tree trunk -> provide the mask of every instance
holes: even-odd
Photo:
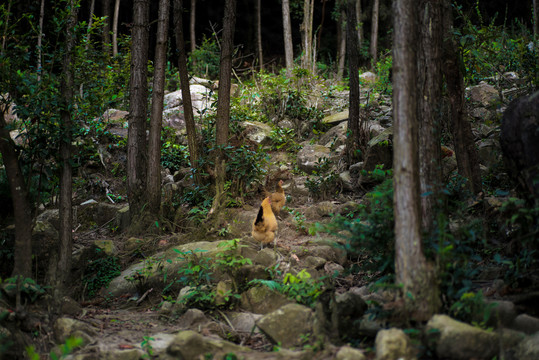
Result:
[[[312,36],[313,28],[313,14],[314,0],[304,0],[303,17],[303,21],[301,25],[300,29],[302,36],[303,49],[302,60],[302,68],[312,70],[313,66],[313,34]]]
[[[59,203],[59,234],[60,241],[58,255],[55,292],[55,301],[58,301],[65,291],[69,283],[71,271],[71,257],[73,244],[72,237],[73,222],[72,199],[72,152],[71,152],[73,133],[73,127],[71,110],[73,101],[74,83],[73,54],[75,47],[76,36],[74,32],[77,21],[78,6],[76,6],[75,0],[70,0],[69,5],[70,12],[67,24],[66,33],[66,45],[63,63],[63,75],[61,83],[61,90],[63,105],[60,114],[63,129],[62,140],[60,144],[61,170],[59,185],[60,190]]]
[[[0,152],[5,169],[13,203],[15,224],[14,263],[12,277],[21,276],[24,278],[28,278],[32,277],[32,246],[31,242],[32,232],[32,209],[28,195],[27,186],[19,163],[15,145],[10,136],[10,131],[6,123],[4,115],[9,107],[9,101],[5,102],[0,110]]]
[[[363,30],[362,13],[361,0],[357,0],[356,5],[356,19],[358,24],[357,29],[358,43],[358,47],[361,49],[363,42],[364,37]]]
[[[450,109],[450,125],[458,168],[458,173],[468,180],[467,186],[473,193],[477,194],[482,191],[482,184],[478,156],[470,123],[467,119],[465,114],[464,85],[462,67],[463,67],[460,56],[456,51],[457,47],[456,41],[453,37],[453,19],[451,3],[447,0],[443,2],[444,10],[443,25],[444,41],[443,45],[444,59],[443,71],[446,83]]]
[[[190,90],[189,77],[187,67],[187,58],[186,49],[183,31],[183,20],[182,16],[183,12],[183,0],[174,0],[174,15],[175,26],[176,46],[179,52],[178,59],[178,69],[180,80],[180,84],[182,95],[184,114],[186,125],[186,129],[190,156],[191,168],[194,169],[194,179],[196,184],[200,184],[200,180],[199,171],[197,171],[198,164],[198,160],[200,156],[199,145],[199,139],[196,128],[194,118]]]
[[[371,69],[376,67],[377,60],[378,46],[377,48],[378,36],[379,14],[379,0],[374,0],[372,12],[371,40],[370,48],[371,62]]]
[[[106,17],[106,21],[104,23],[102,37],[103,35],[103,51],[108,55],[110,55],[110,48],[109,46],[111,42],[110,31],[111,33],[111,9],[110,4],[111,4],[110,0],[103,0],[102,5],[102,16]]]
[[[262,38],[261,15],[261,0],[256,0],[256,17],[257,39],[257,45],[258,55],[259,69],[262,70],[264,69],[263,54]]]
[[[360,136],[359,131],[360,92],[359,79],[359,54],[357,42],[356,28],[357,24],[355,8],[355,0],[347,0],[346,16],[346,20],[347,27],[346,31],[349,73],[349,111],[348,126],[347,149],[348,164],[352,165],[358,160],[359,140]]]
[[[442,0],[419,0],[419,13],[420,35],[418,57],[418,84],[418,95],[419,127],[420,185],[422,218],[422,227],[424,231],[430,232],[435,226],[437,215],[437,209],[441,193],[441,143],[442,101],[442,43],[443,39],[442,16]]]
[[[117,42],[118,32],[118,24],[120,5],[120,0],[115,0],[114,10],[114,14],[112,34],[112,47],[113,57],[116,57],[118,54],[118,46]]]
[[[282,0],[283,27],[284,42],[285,48],[285,62],[287,73],[289,76],[294,66],[293,52],[292,33],[291,21],[290,12],[289,0]]]
[[[196,49],[196,32],[195,28],[196,22],[196,4],[197,0],[191,0],[190,22],[190,42],[191,52],[195,51]]]
[[[393,141],[394,151],[394,204],[395,226],[395,256],[396,284],[402,286],[402,296],[406,311],[411,319],[421,321],[427,320],[440,309],[439,293],[433,269],[427,262],[422,252],[421,239],[421,227],[419,169],[417,111],[417,62],[416,55],[417,33],[415,0],[396,0],[393,4],[394,8],[393,91],[394,137]]]
[[[39,81],[41,80],[42,66],[42,49],[43,27],[44,14],[45,4],[45,0],[41,0],[40,12],[39,19],[39,30],[37,44],[37,80]],[[8,4],[11,5],[11,2]]]
[[[4,51],[6,46],[6,41],[8,37],[7,32],[8,27],[11,14],[11,7],[13,0],[9,0],[7,4],[6,17],[4,21],[4,27],[2,36],[2,40],[1,53],[3,54]],[[42,28],[42,27],[43,26],[39,27]]]
[[[230,107],[230,99],[231,77],[233,46],[234,32],[236,17],[236,0],[225,0],[225,9],[223,23],[223,32],[221,44],[221,49],[220,66],[216,121],[216,135],[215,146],[216,152],[215,173],[216,191],[210,214],[217,214],[223,205],[224,195],[224,187],[226,175],[226,162],[224,149],[228,143]]]
[[[337,28],[338,32],[337,36],[339,44],[337,57],[338,61],[337,78],[338,81],[342,80],[344,72],[346,56],[346,14],[345,10],[340,10],[340,20],[337,25],[338,29]]]
[[[166,59],[168,35],[169,13],[170,0],[160,0],[159,4],[157,34],[155,53],[155,63],[152,98],[152,104],[150,120],[150,127],[148,147],[148,168],[146,184],[147,186],[147,199],[149,211],[153,214],[158,214],[160,210],[161,200],[161,135],[165,79]]]
[[[128,195],[131,219],[140,214],[144,206],[146,186],[147,149],[146,144],[147,94],[147,72],[148,52],[149,0],[135,0],[133,8],[132,46],[130,87],[130,100],[128,126],[128,152],[127,163]]]
[[[90,7],[90,11],[88,23],[87,28],[86,40],[85,49],[87,51],[89,47],[91,30],[93,24],[93,20],[95,7],[95,0],[91,0]]]

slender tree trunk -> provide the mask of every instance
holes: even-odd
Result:
[[[379,0],[374,0],[372,14],[371,38],[370,50],[371,60],[371,69],[376,67],[378,52],[378,45],[377,47],[378,40],[378,36],[379,14]]]
[[[63,62],[63,76],[61,84],[61,90],[63,105],[60,114],[63,130],[62,140],[60,144],[61,170],[59,185],[60,190],[59,213],[59,219],[60,223],[59,230],[60,239],[56,277],[55,296],[55,301],[59,301],[69,283],[71,271],[71,257],[73,244],[72,233],[73,226],[72,195],[72,150],[73,127],[71,110],[74,94],[74,81],[73,54],[75,47],[76,36],[74,32],[77,21],[78,8],[75,0],[70,0],[69,5],[70,12],[67,24],[66,33],[66,47]]]
[[[447,88],[450,108],[450,125],[458,168],[458,173],[468,180],[467,186],[473,193],[477,194],[482,191],[482,182],[477,151],[475,144],[470,122],[467,119],[465,109],[464,86],[461,57],[456,51],[457,45],[453,35],[453,20],[452,9],[450,1],[445,0],[443,13],[444,39],[443,47],[444,55],[443,71]]]
[[[147,199],[149,211],[153,214],[158,214],[160,210],[161,200],[161,135],[165,81],[166,58],[168,35],[169,13],[170,0],[160,0],[159,4],[156,47],[155,50],[155,63],[152,98],[152,102],[148,148],[148,168],[146,184],[147,186]]]
[[[443,40],[442,13],[442,0],[419,0],[419,7],[420,37],[418,56],[418,80],[418,110],[420,118],[419,126],[420,186],[422,209],[422,224],[423,230],[429,232],[433,230],[437,216],[442,186],[441,181],[441,138],[442,106],[442,86],[443,82],[442,71],[442,44]]]
[[[104,24],[103,31],[103,51],[107,53],[107,55],[110,55],[110,48],[109,46],[111,42],[111,38],[110,34],[111,30],[111,22],[112,18],[111,13],[111,0],[103,0],[102,3],[102,16],[106,17],[106,20]]]
[[[41,82],[42,64],[42,49],[43,27],[44,14],[45,4],[45,0],[41,0],[40,12],[39,19],[39,29],[37,45],[37,80]],[[8,6],[10,6],[12,2],[10,2]]]
[[[315,45],[315,54],[321,45],[322,37],[321,37],[325,19],[326,5],[327,0],[321,0],[322,2],[322,12],[320,24],[317,31],[317,42]],[[316,62],[316,55],[314,58]]]
[[[394,10],[393,89],[394,145],[394,202],[395,224],[395,253],[396,284],[402,286],[402,295],[405,305],[405,310],[413,320],[423,321],[428,319],[440,309],[439,292],[432,267],[427,263],[422,251],[421,238],[421,224],[418,144],[417,104],[417,60],[416,56],[417,34],[417,8],[414,0],[397,0],[393,2]]]
[[[359,79],[359,54],[357,42],[356,28],[357,24],[355,9],[355,0],[347,0],[346,16],[346,20],[347,27],[346,31],[349,73],[349,111],[348,126],[347,149],[348,164],[353,164],[358,160],[359,140],[360,136],[359,131],[360,92]]]
[[[195,27],[196,23],[196,4],[197,0],[191,0],[190,24],[190,40],[191,52],[195,51],[196,49],[196,31]]]
[[[198,166],[198,160],[200,156],[199,145],[199,137],[196,129],[193,112],[190,90],[189,77],[187,67],[187,57],[183,29],[183,20],[182,16],[183,12],[183,0],[174,0],[174,13],[176,45],[179,52],[178,61],[178,68],[183,104],[184,113],[190,158],[191,166],[194,171],[194,179],[196,184],[200,184],[200,177],[197,170]]]
[[[13,0],[9,0],[7,4],[6,17],[5,21],[4,22],[4,27],[2,37],[2,43],[1,52],[3,55],[3,53],[5,49],[7,38],[8,36],[7,31],[11,14],[11,7]]]
[[[90,7],[90,11],[88,23],[87,28],[86,40],[85,49],[87,51],[89,47],[90,40],[91,30],[93,24],[93,20],[95,7],[95,0],[91,0]]]
[[[338,81],[342,80],[344,72],[346,56],[346,14],[345,10],[340,10],[340,20],[337,25],[339,44],[337,57],[338,61],[337,78]]]
[[[147,150],[146,141],[147,98],[148,94],[147,86],[147,69],[149,41],[148,37],[149,11],[149,0],[135,0],[133,8],[132,46],[130,88],[130,107],[128,125],[128,154],[127,161],[128,195],[131,219],[140,214],[144,206],[146,183]]]
[[[32,223],[32,210],[25,181],[24,176],[19,163],[15,145],[10,135],[9,129],[5,120],[5,113],[9,107],[9,100],[5,104],[1,104],[0,115],[0,152],[5,169],[11,194],[14,211],[15,227],[14,262],[14,266],[12,276],[21,276],[24,278],[28,278],[32,277],[32,246],[31,242],[32,232],[32,226],[28,225]]]
[[[264,69],[263,55],[262,36],[262,28],[261,21],[262,23],[261,14],[261,0],[256,0],[256,15],[257,39],[258,59],[260,71]]]
[[[533,0],[533,17],[534,31],[534,35],[535,41],[538,41],[539,35],[539,7],[538,0]]]
[[[358,44],[358,48],[359,46],[360,50],[363,44],[364,35],[362,17],[362,13],[361,0],[357,0],[356,5],[356,17],[358,25],[357,28]]]
[[[115,0],[114,10],[114,14],[112,34],[112,49],[113,57],[116,57],[118,54],[118,45],[117,41],[118,33],[118,24],[120,5],[120,0]]]
[[[289,0],[282,0],[283,27],[284,42],[285,52],[285,63],[288,76],[289,75],[294,66],[293,54],[292,33],[291,21],[290,12]]]
[[[302,68],[308,69],[312,70],[313,64],[313,23],[313,14],[314,0],[304,0],[303,17],[303,21],[300,28],[302,36],[303,47],[302,64]]]
[[[233,44],[236,16],[236,0],[225,0],[225,8],[223,24],[223,30],[221,46],[220,68],[219,81],[219,89],[217,105],[216,124],[216,138],[215,142],[216,154],[215,170],[216,178],[216,191],[214,201],[209,214],[216,214],[221,209],[225,195],[224,188],[226,173],[226,164],[224,148],[228,144],[230,105],[230,96]]]

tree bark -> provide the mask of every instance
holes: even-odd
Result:
[[[372,14],[371,37],[370,49],[371,59],[371,68],[375,69],[377,61],[378,49],[377,42],[378,44],[378,36],[379,14],[379,0],[374,0]]]
[[[294,66],[293,54],[292,33],[291,21],[290,12],[289,0],[282,0],[283,27],[283,31],[285,52],[285,64],[288,77],[289,76]]]
[[[32,246],[31,242],[32,232],[32,209],[28,195],[27,187],[22,170],[19,163],[15,145],[10,135],[4,115],[9,106],[9,102],[7,98],[5,103],[1,104],[0,115],[0,151],[5,169],[13,203],[15,224],[14,263],[14,267],[12,273],[12,277],[21,276],[24,278],[28,278],[32,277]]]
[[[220,70],[219,77],[219,88],[217,104],[216,125],[216,135],[215,146],[216,152],[215,173],[216,191],[210,214],[216,214],[222,208],[224,197],[224,187],[226,175],[226,162],[224,148],[228,143],[229,125],[231,76],[234,32],[236,17],[236,0],[225,0],[225,8],[223,24],[223,32],[221,44]]]
[[[104,22],[103,33],[103,40],[102,38],[103,44],[103,51],[107,53],[107,55],[110,55],[110,48],[109,46],[111,42],[111,38],[110,34],[111,30],[111,8],[110,4],[111,4],[110,0],[103,0],[102,5],[102,16],[106,17],[106,21]]]
[[[192,52],[196,50],[196,32],[195,28],[196,22],[196,4],[197,0],[191,0],[190,24],[190,40],[191,52]]]
[[[257,39],[257,47],[258,55],[259,69],[262,70],[264,69],[263,55],[262,36],[262,30],[261,21],[262,23],[261,14],[261,0],[256,0],[256,17]]]
[[[302,68],[312,70],[313,68],[313,34],[312,36],[313,28],[313,16],[314,0],[304,0],[303,17],[303,21],[300,28],[300,31],[302,35],[303,50],[302,59]]]
[[[37,44],[37,78],[39,82],[41,80],[42,66],[42,49],[43,27],[44,14],[45,4],[45,0],[41,0],[40,12],[39,19],[39,30]],[[9,9],[8,7],[8,11],[9,13]],[[11,3],[8,4],[11,5]]]
[[[421,238],[421,226],[418,142],[417,109],[417,60],[416,56],[417,36],[417,13],[414,0],[397,0],[393,3],[394,9],[393,74],[394,137],[393,141],[394,151],[394,203],[395,225],[395,256],[396,284],[402,286],[402,296],[405,306],[405,311],[411,319],[421,321],[427,320],[440,309],[439,293],[433,269],[426,261],[422,251]]]
[[[161,137],[163,106],[165,83],[165,76],[168,34],[169,14],[169,0],[160,0],[159,5],[157,31],[157,36],[155,52],[155,62],[150,123],[150,127],[148,147],[148,168],[146,184],[147,186],[147,196],[148,208],[152,214],[158,214],[160,210],[161,200]]]
[[[176,45],[179,53],[178,58],[178,69],[180,80],[181,93],[182,93],[183,106],[190,157],[191,167],[194,171],[194,179],[196,184],[200,184],[200,177],[197,170],[198,164],[198,160],[200,156],[199,145],[199,137],[196,129],[193,112],[190,90],[189,77],[187,67],[187,57],[183,29],[183,0],[174,0],[174,13]]]
[[[93,24],[93,20],[95,7],[95,0],[91,0],[90,7],[90,11],[88,23],[87,28],[86,40],[85,49],[87,51],[89,47],[90,40],[91,30]]]
[[[9,0],[7,4],[6,17],[4,21],[4,27],[2,36],[2,40],[1,53],[3,54],[4,51],[6,46],[7,35],[7,31],[11,14],[11,7],[13,0]]]
[[[112,49],[113,57],[116,57],[118,54],[118,45],[117,41],[118,33],[118,24],[119,14],[120,4],[120,0],[115,0],[114,11],[114,15],[112,33]]]
[[[450,125],[458,168],[458,173],[468,180],[467,186],[473,193],[477,194],[482,191],[482,182],[477,151],[475,144],[470,122],[466,118],[464,94],[464,85],[462,68],[463,66],[460,56],[456,50],[458,47],[453,35],[453,20],[452,9],[450,1],[445,0],[443,4],[444,8],[443,26],[444,40],[443,47],[444,57],[443,73],[445,78],[450,108]]]
[[[357,28],[358,43],[358,47],[361,49],[363,43],[364,35],[362,18],[363,14],[362,13],[361,0],[357,0],[356,5],[356,17],[358,25]]]
[[[127,161],[128,195],[131,219],[140,214],[144,206],[146,186],[147,149],[146,144],[147,95],[148,97],[147,82],[148,42],[149,6],[149,0],[134,0],[133,12],[132,45],[130,87],[130,100],[128,124],[128,154]]]
[[[345,10],[340,10],[340,20],[337,25],[338,29],[337,28],[338,32],[337,36],[339,44],[337,57],[338,61],[337,78],[338,81],[342,80],[344,72],[346,56],[346,14]]]
[[[422,229],[427,232],[432,231],[435,226],[438,205],[440,198],[442,185],[441,180],[441,143],[442,101],[442,44],[443,40],[442,13],[442,0],[419,0],[419,29],[420,33],[418,57],[418,84],[418,97],[419,127],[420,185],[422,218]]]
[[[355,0],[347,0],[347,6],[346,21],[347,27],[346,31],[349,73],[349,112],[348,125],[347,150],[348,164],[353,164],[358,160],[359,140],[360,136],[359,131],[360,92],[359,79],[359,53],[358,49],[356,28],[357,24],[355,8]]]
[[[74,0],[70,0],[69,5],[70,11],[66,31],[66,45],[63,63],[63,77],[61,83],[61,90],[63,105],[60,114],[63,129],[62,140],[60,144],[61,170],[59,185],[60,190],[59,203],[59,218],[60,224],[59,229],[60,241],[58,255],[55,292],[55,301],[58,301],[65,291],[69,283],[71,271],[71,257],[73,244],[72,233],[73,212],[72,209],[72,150],[73,127],[71,110],[73,101],[74,85],[73,52],[75,48],[76,37],[74,32],[77,21],[78,9]]]

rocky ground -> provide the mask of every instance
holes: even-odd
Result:
[[[375,308],[397,313],[400,306],[391,290],[368,287],[375,274],[345,271],[369,259],[347,255],[344,238],[324,233],[309,234],[310,225],[328,222],[333,214],[351,215],[370,184],[368,179],[361,177],[361,170],[373,170],[378,163],[391,168],[391,99],[381,96],[370,100],[372,113],[366,124],[370,138],[368,159],[345,169],[340,160],[343,156],[347,114],[335,110],[324,120],[329,130],[316,141],[306,141],[296,157],[291,157],[284,152],[272,152],[268,178],[272,184],[282,178],[288,202],[279,219],[277,246],[263,249],[250,236],[251,224],[257,213],[261,195],[254,191],[240,207],[228,209],[222,217],[210,225],[186,219],[188,209],[180,207],[162,227],[173,232],[153,231],[143,238],[126,234],[128,216],[126,204],[118,196],[126,185],[110,169],[125,163],[125,154],[110,146],[102,146],[99,161],[85,165],[79,176],[87,180],[85,190],[76,194],[74,277],[80,280],[72,285],[78,301],[66,298],[60,311],[62,315],[51,324],[43,312],[48,300],[43,298],[29,308],[27,317],[11,312],[9,300],[0,304],[9,313],[0,329],[18,344],[34,345],[43,355],[52,347],[57,352],[69,336],[82,337],[83,343],[69,358],[81,360],[158,358],[163,359],[413,359],[420,353],[422,358],[485,359],[539,359],[538,273],[530,275],[531,283],[522,292],[508,291],[499,268],[488,268],[476,286],[494,303],[488,330],[461,322],[444,315],[437,315],[415,333],[405,319],[372,317]],[[499,127],[494,125],[518,86],[509,79],[501,102],[499,91],[486,83],[467,90],[474,133],[484,175],[500,162]],[[325,286],[316,304],[300,304],[266,285],[248,286],[249,281],[283,277],[287,272],[297,276],[308,273],[311,280],[323,279]],[[86,264],[101,259],[103,254],[120,258],[122,271],[107,287],[93,290],[83,286]],[[34,237],[40,256],[46,258],[57,237],[58,219],[57,210],[42,211],[36,222]],[[331,160],[330,174],[334,174],[336,187],[314,194],[308,188],[308,175],[294,176],[294,167],[310,175],[324,158]],[[181,135],[182,123],[178,94],[168,94],[165,122]],[[165,195],[180,192],[189,186],[182,170],[174,174],[163,171]],[[264,124],[249,122],[244,124],[246,137],[256,144],[268,142],[271,128]],[[127,136],[123,124],[125,113],[111,110],[106,115],[110,132],[121,137]],[[199,283],[166,285],[186,274],[185,269],[196,270],[201,277]],[[487,195],[480,200],[486,213],[496,213],[503,198]],[[199,84],[193,86],[195,105],[204,108],[206,87]],[[228,266],[212,268],[211,279],[203,279],[206,259],[212,263],[222,261],[226,254]],[[453,154],[444,158],[444,175],[450,174],[457,165]],[[195,293],[203,306],[195,306],[189,299]],[[8,355],[15,358],[23,350],[19,347]],[[204,296],[212,292],[218,295],[208,301]],[[502,179],[506,174],[494,174]]]

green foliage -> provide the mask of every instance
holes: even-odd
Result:
[[[147,290],[149,285],[149,281],[151,277],[157,274],[163,275],[163,267],[164,255],[156,257],[149,257],[144,259],[143,265],[141,269],[137,269],[133,274],[125,277],[126,280],[134,283],[139,293],[142,294]],[[165,279],[166,281],[166,274]]]
[[[477,5],[475,13],[476,21],[469,15],[464,12],[461,6],[455,6],[463,27],[455,29],[455,35],[459,43],[463,61],[466,69],[465,80],[472,85],[486,79],[493,80],[497,83],[502,80],[501,74],[508,71],[515,71],[524,77],[527,81],[537,83],[538,79],[537,56],[537,46],[533,46],[533,36],[524,24],[517,22],[508,30],[504,20],[504,26],[494,26],[495,16],[489,25],[483,24],[482,16]]]
[[[69,337],[64,344],[60,345],[61,354],[59,357],[56,353],[52,352],[49,355],[50,359],[54,360],[58,360],[67,358],[72,352],[78,348],[83,345],[83,339],[79,337]],[[35,347],[32,345],[27,347],[26,348],[26,355],[32,360],[40,360],[40,355],[35,351]]]
[[[340,187],[340,180],[338,174],[331,169],[332,161],[325,157],[317,159],[313,173],[309,176],[305,182],[305,185],[312,196],[318,199],[325,199],[329,196],[338,194],[342,190]]]
[[[491,315],[491,311],[495,304],[493,303],[486,303],[481,290],[476,293],[472,292],[467,292],[463,293],[458,301],[454,302],[450,309],[451,315],[458,319],[468,323],[470,323],[481,328],[486,329],[487,327],[487,323]]]
[[[39,285],[36,281],[31,278],[24,278],[15,276],[9,278],[3,279],[5,280],[0,279],[0,283],[6,292],[12,292],[17,291],[18,286],[19,287],[21,294],[25,295],[31,302],[35,302],[40,296],[45,294],[48,287]],[[17,284],[18,280],[21,283]]]
[[[161,139],[161,165],[165,168],[169,169],[173,175],[178,169],[184,167],[190,166],[188,146],[176,144],[175,135],[171,128],[164,128],[162,132]]]
[[[233,240],[224,241],[217,246],[223,250],[216,254],[216,261],[214,267],[230,275],[233,275],[235,271],[239,270],[242,267],[247,264],[252,265],[252,261],[248,258],[244,258],[239,252],[242,247],[246,247],[246,245],[240,245],[240,239],[231,239]]]
[[[147,336],[143,336],[143,340],[141,343],[141,347],[145,352],[145,354],[141,357],[143,358],[150,359],[154,357],[154,350],[150,342],[155,340],[155,339],[151,337]]]
[[[95,260],[91,260],[85,268],[85,274],[83,278],[83,284],[89,297],[93,298],[102,287],[107,287],[114,278],[121,274],[121,268],[117,257],[113,256],[104,255]],[[96,248],[96,252],[100,252],[100,250]]]
[[[252,284],[261,284],[268,287],[272,290],[277,291],[287,296],[291,299],[299,303],[310,307],[314,307],[318,298],[325,289],[325,285],[322,279],[313,279],[309,273],[303,268],[296,276],[291,273],[286,273],[282,281],[282,282],[275,280],[264,280],[256,279],[251,281]]]
[[[214,38],[209,38],[204,35],[202,42],[194,51],[190,52],[188,64],[190,68],[190,73],[210,79],[215,79],[219,76],[220,53],[219,46]]]
[[[211,307],[215,296],[215,293],[211,287],[211,281],[213,273],[211,259],[203,254],[206,250],[201,250],[187,251],[183,252],[177,249],[173,249],[179,255],[178,258],[186,265],[182,265],[178,271],[179,278],[175,281],[182,286],[189,286],[191,289],[182,300],[185,304],[195,304],[202,307]]]
[[[374,91],[380,94],[392,95],[392,80],[391,76],[392,70],[392,55],[388,54],[379,59],[376,65],[376,70],[377,76],[374,88]]]
[[[319,230],[330,232],[342,237],[346,240],[345,246],[351,257],[361,256],[366,259],[360,266],[364,269],[370,271],[376,271],[384,275],[394,273],[394,239],[393,190],[392,171],[379,168],[373,172],[374,176],[379,176],[385,178],[383,182],[375,187],[372,191],[366,194],[363,203],[359,205],[355,213],[350,216],[339,215],[334,217],[331,223],[325,226],[319,226]]]

